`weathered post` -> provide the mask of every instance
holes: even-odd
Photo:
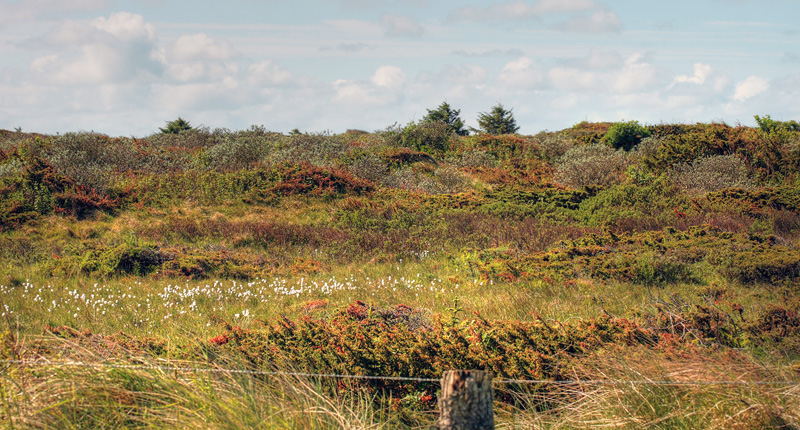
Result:
[[[493,401],[492,375],[486,372],[477,370],[452,370],[444,373],[441,383],[441,396],[439,400],[440,414],[438,425],[439,430],[494,430]]]

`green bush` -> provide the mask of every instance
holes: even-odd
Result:
[[[574,376],[562,375],[558,363],[570,356],[586,354],[613,342],[631,345],[656,341],[656,335],[624,319],[600,318],[568,321],[562,324],[550,324],[542,319],[533,322],[511,321],[489,321],[481,318],[458,322],[455,315],[431,320],[410,307],[401,304],[387,310],[357,301],[327,320],[312,315],[294,320],[285,318],[266,324],[263,329],[247,330],[235,327],[209,340],[209,345],[234,352],[259,368],[265,365],[294,368],[309,372],[439,378],[442,372],[449,369],[484,369],[498,378],[531,379],[557,379]],[[377,391],[387,390],[396,398],[409,394],[409,390],[425,390],[435,394],[437,383],[409,385],[403,382],[380,380],[364,381],[364,387]]]
[[[629,151],[639,144],[642,139],[649,137],[651,133],[646,127],[642,126],[636,121],[629,121],[615,123],[611,125],[602,140],[606,144],[615,149],[622,149],[625,151]]]
[[[453,135],[448,124],[443,121],[430,121],[432,122],[410,123],[401,129],[396,127],[388,132],[388,138],[390,143],[394,146],[400,146],[423,152],[428,152],[442,154],[451,150],[451,138]]]

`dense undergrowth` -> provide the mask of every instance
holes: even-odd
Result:
[[[256,127],[241,131],[198,129],[134,139],[79,132],[53,136],[3,132],[0,141],[0,308],[2,315],[2,358],[189,367],[438,378],[447,368],[489,369],[497,378],[549,380],[796,381],[800,348],[800,131],[765,117],[757,128],[719,124],[653,124],[638,144],[615,150],[606,135],[612,123],[581,123],[569,129],[530,136],[449,135],[440,124],[418,125],[412,130],[281,135]],[[421,426],[435,419],[436,383],[331,380],[292,376],[165,371],[154,368],[2,366],[0,422],[15,427],[399,428]],[[498,422],[510,428],[654,427],[659,428],[798,428],[798,397],[794,385],[594,385],[587,383],[504,384],[497,387]]]

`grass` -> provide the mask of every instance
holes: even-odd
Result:
[[[92,134],[64,137],[2,135],[0,162],[0,359],[87,363],[86,367],[0,364],[0,425],[4,428],[424,428],[436,422],[436,384],[406,384],[225,372],[229,369],[365,374],[382,369],[397,376],[436,377],[449,366],[487,368],[516,379],[547,379],[555,383],[531,385],[496,384],[497,428],[798,428],[798,391],[795,385],[715,385],[713,381],[795,381],[800,361],[800,221],[795,134],[770,135],[754,129],[716,124],[652,126],[646,149],[614,152],[615,166],[591,161],[589,145],[599,143],[610,124],[581,124],[568,130],[531,136],[452,136],[448,145],[403,147],[386,133],[284,136],[260,130],[115,139]],[[735,159],[738,175],[729,183],[709,165],[703,172],[722,181],[709,192],[676,180],[673,167],[724,155]],[[102,145],[108,150],[81,171],[83,150]],[[215,369],[205,373],[133,367],[129,364]],[[747,173],[748,189],[732,189]],[[592,380],[641,382],[595,385]],[[291,162],[306,153],[313,164]]]

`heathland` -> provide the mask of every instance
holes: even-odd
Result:
[[[454,133],[447,123],[434,121],[370,132],[280,134],[257,127],[239,131],[188,127],[141,138],[114,137],[88,132],[49,135],[1,131],[0,144],[0,425],[10,428],[420,428],[435,422],[438,383],[427,381],[330,378],[307,373],[432,379],[451,369],[484,369],[495,374],[496,420],[499,428],[798,428],[800,412],[800,174],[800,130],[796,122],[776,121],[767,116],[755,128],[721,123],[697,124],[580,123],[568,129],[532,135]]]

